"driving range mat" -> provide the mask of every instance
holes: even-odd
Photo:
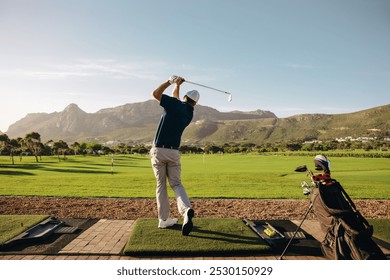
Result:
[[[126,245],[123,252],[127,255],[140,256],[160,256],[164,255],[181,256],[194,256],[199,255],[216,256],[220,255],[225,256],[231,255],[246,254],[270,253],[271,249],[269,245],[255,234],[250,228],[245,225],[241,219],[229,218],[198,218],[194,219],[194,227],[189,236],[183,236],[181,231],[182,221],[172,227],[163,229],[158,228],[158,219],[151,219],[142,218],[135,221],[132,232]]]
[[[304,238],[300,236],[292,241],[285,255],[299,255],[320,256],[324,256],[321,250],[321,246],[320,242],[301,228],[299,231]],[[285,242],[281,243],[279,247],[273,247],[274,252],[279,253],[283,251],[289,240],[291,235],[294,233],[298,226],[289,220],[268,220],[266,221],[252,221],[256,224],[261,224],[267,222],[280,232],[286,237]]]
[[[56,254],[64,247],[74,239],[81,233],[90,227],[99,220],[93,219],[79,219],[65,218],[61,220],[68,226],[77,228],[77,230],[65,234],[57,231],[49,235],[45,238],[33,240],[30,242],[17,243],[13,246],[5,247],[0,245],[0,256],[4,251],[8,254],[22,254],[29,255],[52,254]],[[63,227],[62,229],[69,228],[67,227]]]

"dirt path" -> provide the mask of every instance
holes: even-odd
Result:
[[[156,204],[155,199],[92,199],[70,198],[32,197],[0,197],[0,214],[45,214],[52,215],[58,218],[95,218],[118,219],[135,219],[141,217],[156,217]],[[191,202],[194,209],[196,217],[233,217],[246,218],[255,220],[268,219],[301,219],[309,206],[309,200],[299,200],[287,199],[281,200],[259,199],[192,199]],[[354,200],[358,209],[365,218],[385,218],[390,219],[390,200]],[[171,200],[171,217],[178,217],[175,200]],[[315,219],[314,213],[310,213],[307,219]]]

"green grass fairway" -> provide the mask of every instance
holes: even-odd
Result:
[[[34,157],[24,157],[21,163],[16,159],[15,165],[10,165],[10,158],[6,156],[0,157],[0,196],[29,196],[96,197],[144,198],[155,198],[155,180],[148,156],[134,155],[115,155],[114,160],[114,175],[111,174],[111,156],[68,156],[68,160],[59,162],[57,157],[43,157],[41,162],[36,163]],[[290,156],[243,154],[209,155],[194,155],[184,154],[182,158],[182,181],[190,198],[246,198],[269,199],[287,199],[291,198],[304,199],[300,185],[302,180],[308,180],[305,174],[293,172],[296,167],[305,164],[314,171],[313,156]],[[340,182],[352,199],[390,199],[389,187],[390,183],[390,158],[338,158],[331,158],[332,176]],[[173,193],[169,191],[172,198]]]
[[[203,254],[207,252],[208,255],[225,255],[243,253],[265,252],[272,249],[248,227],[244,224],[242,220],[233,218],[225,219],[212,219],[200,218],[194,220],[194,227],[189,236],[183,236],[181,232],[181,222],[173,227],[165,229],[159,229],[157,226],[157,219],[140,219],[136,220],[132,233],[124,250],[125,255],[174,255],[191,256]]]
[[[49,216],[45,215],[22,215],[24,216],[16,215],[0,215],[0,246],[7,241],[11,239],[35,225],[44,220]]]

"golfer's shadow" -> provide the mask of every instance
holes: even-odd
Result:
[[[253,245],[254,244],[262,244],[264,243],[260,238],[241,235],[239,234],[232,234],[215,231],[209,230],[205,230],[200,227],[194,226],[194,227],[189,236],[187,237],[194,238],[213,240],[216,240],[230,243],[243,244]]]

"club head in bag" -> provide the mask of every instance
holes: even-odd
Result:
[[[297,172],[306,172],[307,171],[307,167],[308,166],[305,165],[297,167],[294,171]]]

